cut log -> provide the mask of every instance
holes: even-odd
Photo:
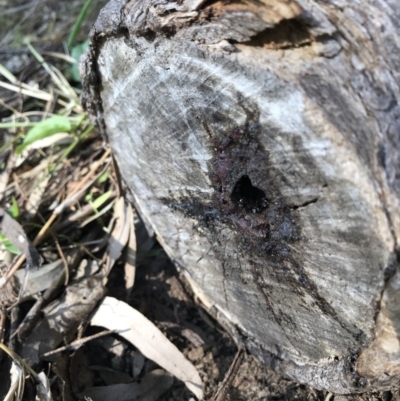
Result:
[[[124,181],[133,194],[134,203],[176,265],[185,272],[215,308],[236,326],[248,349],[267,364],[298,381],[339,394],[394,388],[400,384],[400,244],[400,2],[393,0],[325,0],[253,0],[219,1],[113,0],[106,6],[93,28],[88,52],[82,63],[85,106],[109,140]]]

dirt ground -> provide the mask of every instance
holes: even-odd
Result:
[[[199,304],[184,277],[180,274],[154,239],[147,236],[140,221],[136,218],[137,244],[135,285],[127,297],[125,278],[126,252],[119,257],[109,275],[106,287],[107,295],[124,300],[154,323],[197,369],[204,385],[205,400],[212,400],[237,355],[237,347],[230,336]],[[123,383],[140,382],[146,374],[158,368],[154,362],[146,358],[124,338],[114,333],[91,340],[79,347],[67,349],[33,364],[34,369],[45,372],[49,380],[54,400],[90,399],[85,394],[85,388]],[[24,44],[27,38],[39,51],[65,51],[65,41],[85,0],[60,1],[56,0],[0,0],[0,62],[22,81],[45,86],[48,78],[45,72],[34,60]],[[263,366],[246,352],[224,395],[215,401],[291,400],[296,401],[400,401],[400,394],[390,392],[348,396],[337,396],[296,383]],[[49,190],[44,194],[37,213],[47,217],[52,204],[67,187],[68,178],[78,181],[98,158],[107,146],[98,135],[94,135],[76,151],[55,178],[49,181]],[[66,226],[57,233],[59,243],[64,250],[73,243],[85,242],[94,232],[97,243],[75,265],[71,272],[73,278],[79,276],[79,269],[89,268],[102,258],[105,247],[98,244],[109,237],[103,228],[111,221],[113,215],[109,212],[82,228],[79,224]],[[22,210],[25,204],[24,196],[29,192],[29,183],[16,178],[34,169],[46,152],[42,151],[26,159],[22,165],[14,166],[8,177],[7,191],[0,195],[2,208],[9,207],[14,197]],[[24,341],[29,343],[32,334],[26,334],[25,340],[18,340],[9,334],[16,331],[26,315],[37,302],[29,300],[3,313],[4,339],[10,348],[24,353]],[[1,93],[0,118],[7,118],[15,107],[18,111],[35,110],[36,102],[22,102],[20,97],[2,88]],[[135,398],[135,400],[194,401],[195,397],[182,382],[175,378],[172,385],[158,398]],[[10,377],[11,359],[0,350],[0,399],[5,398],[11,382]],[[91,25],[106,0],[93,3],[78,39],[84,41]],[[87,322],[81,322],[72,339],[62,338],[61,345],[69,344],[78,331],[80,337],[87,337],[100,332],[101,328],[88,326]],[[55,261],[55,242],[50,238],[38,248],[42,257],[49,263]],[[23,400],[35,400],[35,387],[32,381],[26,380]],[[37,232],[39,220],[32,219],[28,234],[32,239]],[[8,287],[9,294],[2,289],[0,303],[15,295],[15,288]],[[0,147],[14,134],[1,129]],[[52,301],[62,296],[64,289],[58,288]],[[5,163],[10,154],[0,153],[0,162]],[[97,194],[110,189],[99,184]],[[116,186],[117,177],[110,179],[110,187]],[[65,217],[75,213],[77,209],[70,209]],[[50,341],[44,336],[42,342]]]
[[[142,261],[143,265],[139,270],[138,279],[130,303],[141,311],[142,307],[147,316],[166,332],[167,336],[178,346],[199,371],[205,386],[206,400],[211,400],[219,383],[223,380],[236,354],[236,346],[227,333],[195,303],[189,286],[183,276],[179,274],[164,252],[160,251],[158,255]],[[360,396],[335,396],[323,391],[318,391],[283,377],[262,364],[251,355],[246,354],[234,379],[225,400],[238,401],[334,401],[394,401],[400,399],[397,395],[387,393],[371,394]],[[195,400],[183,385],[176,382],[174,387],[159,400],[163,401]],[[185,336],[184,332],[189,329],[197,334],[204,342],[201,346],[190,336]],[[115,287],[109,290],[116,295],[122,292],[122,288]],[[121,279],[123,272],[116,269],[112,272]],[[118,282],[117,276],[113,282]]]

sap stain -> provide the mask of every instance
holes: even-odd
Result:
[[[321,296],[315,284],[304,269],[299,253],[294,256],[291,250],[296,243],[303,241],[298,210],[291,205],[287,205],[276,183],[282,181],[280,174],[270,161],[269,152],[257,141],[262,129],[259,123],[257,113],[248,112],[246,124],[232,129],[214,131],[203,121],[203,126],[209,138],[214,157],[209,161],[209,176],[213,190],[211,197],[207,197],[194,193],[189,197],[184,195],[178,199],[172,196],[163,200],[170,208],[182,212],[186,216],[196,220],[195,227],[201,235],[206,236],[214,253],[220,260],[225,278],[229,281],[235,275],[229,270],[231,263],[226,258],[221,230],[228,229],[231,234],[230,240],[236,250],[241,272],[240,278],[245,285],[244,273],[249,274],[265,300],[265,306],[271,313],[275,321],[284,330],[284,322],[288,320],[287,316],[283,317],[281,310],[274,302],[271,294],[275,289],[267,282],[277,281],[290,288],[300,302],[306,294],[312,297],[316,305],[323,313],[332,317],[343,327],[350,332],[345,323],[341,322],[332,306]]]

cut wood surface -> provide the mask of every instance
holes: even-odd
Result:
[[[113,0],[106,6],[92,30],[90,46],[83,62],[84,103],[111,145],[122,176],[133,195],[135,206],[173,260],[224,316],[236,325],[249,350],[272,367],[301,382],[339,394],[397,387],[400,382],[400,279],[399,273],[400,203],[400,3],[393,0],[315,1],[311,0],[207,1]]]

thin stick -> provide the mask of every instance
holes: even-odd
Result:
[[[231,365],[223,380],[219,385],[215,395],[212,401],[224,401],[226,398],[229,389],[235,376],[236,375],[242,361],[244,354],[244,348],[239,348]]]
[[[0,289],[4,287],[8,282],[14,274],[22,265],[26,258],[25,254],[21,254],[23,255],[20,255],[10,270],[6,274],[4,283],[2,283],[2,287]]]
[[[3,308],[1,308],[0,313],[0,343],[4,343],[5,326],[6,320],[6,310]]]
[[[86,217],[92,214],[93,212],[93,206],[90,204],[86,204],[88,205],[85,205],[80,209],[75,212],[62,221],[53,226],[53,231],[56,232],[61,230]],[[117,191],[113,191],[107,200],[109,202],[114,200],[117,196]]]
[[[56,58],[61,59],[68,62],[72,64],[76,64],[77,62],[74,58],[63,53],[48,51],[42,51],[41,54],[44,55]]]
[[[24,367],[24,368],[37,383],[40,383],[40,379],[39,379],[37,374],[20,356],[10,349],[4,344],[0,342],[0,348],[15,360],[22,366]]]
[[[44,297],[40,295],[16,330],[10,335],[10,340],[14,340],[17,335],[19,341],[25,340],[26,335],[32,328],[37,321],[39,317],[42,307],[44,303]]]
[[[59,254],[63,262],[65,274],[64,285],[67,286],[69,281],[69,268],[68,263],[64,254],[55,235],[53,233],[53,238]]]
[[[75,341],[74,341],[67,345],[48,352],[44,354],[41,355],[41,358],[45,358],[58,353],[69,350],[74,349],[94,339],[95,339],[117,332],[114,330],[108,330],[101,332]]]
[[[71,195],[73,195],[81,189],[89,180],[95,173],[98,168],[105,160],[110,154],[111,153],[111,149],[109,148],[99,160],[98,160],[85,177],[74,190],[73,190]]]
[[[2,87],[11,91],[12,91],[31,97],[46,101],[51,100],[52,95],[48,93],[43,91],[38,91],[25,89],[21,87],[3,82],[0,81],[0,87]]]
[[[111,153],[111,149],[107,149],[103,156],[99,159],[80,183],[72,192],[70,196],[55,209],[53,213],[39,232],[33,241],[33,247],[39,245],[45,236],[48,230],[60,213],[61,215],[65,208],[76,202],[86,189],[95,182],[98,177],[96,176],[92,181],[88,183],[90,179],[95,173],[98,168],[105,160]],[[5,281],[3,286],[9,281],[14,274],[22,265],[26,258],[25,254],[22,254],[17,260],[5,277]],[[103,172],[103,171],[99,173],[100,176]]]

